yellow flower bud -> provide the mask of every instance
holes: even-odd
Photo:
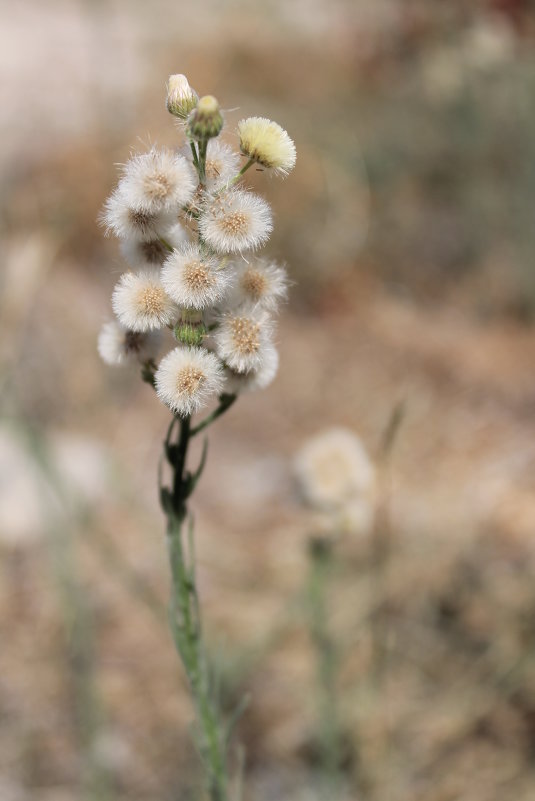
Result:
[[[293,169],[296,159],[296,151],[294,143],[287,133],[280,125],[266,118],[254,117],[239,121],[238,130],[240,138],[240,149],[244,155],[277,174],[285,176]]]

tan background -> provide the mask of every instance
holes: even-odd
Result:
[[[535,19],[527,1],[436,3],[412,0],[193,3],[2,1],[0,30],[2,269],[0,279],[1,420],[0,429],[0,798],[6,801],[85,799],[187,799],[196,781],[197,762],[187,734],[192,713],[164,618],[168,581],[162,518],[157,503],[155,472],[168,413],[135,375],[102,366],[94,349],[98,329],[110,312],[110,292],[122,268],[117,242],[105,239],[95,219],[116,178],[114,165],[151,142],[174,144],[178,136],[164,105],[165,80],[170,72],[185,72],[199,93],[215,93],[226,111],[229,135],[241,115],[265,115],[280,122],[297,142],[298,166],[285,183],[254,174],[252,184],[272,202],[277,222],[269,253],[287,261],[294,285],[280,324],[281,374],[269,391],[242,399],[210,434],[210,461],[195,500],[200,588],[226,706],[248,691],[252,700],[237,732],[246,750],[246,799],[316,799],[318,795],[313,654],[299,600],[307,570],[306,542],[314,523],[300,505],[290,472],[293,455],[308,436],[335,424],[355,429],[375,459],[392,411],[403,402],[404,415],[381,485],[380,517],[374,535],[344,539],[331,595],[332,627],[343,653],[339,685],[347,743],[346,796],[352,801],[529,801],[535,797],[534,569],[535,498],[535,236]],[[387,565],[378,575],[373,544],[389,520],[391,548]],[[372,646],[378,631],[386,650],[380,666]]]

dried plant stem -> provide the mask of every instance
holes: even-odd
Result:
[[[167,516],[167,533],[172,582],[172,590],[170,610],[170,622],[176,647],[185,669],[196,713],[198,734],[198,745],[204,769],[211,801],[227,801],[228,772],[226,763],[227,735],[219,707],[214,696],[202,635],[199,602],[196,585],[193,540],[193,523],[187,512],[187,502],[202,472],[206,456],[205,446],[199,467],[193,475],[185,469],[189,442],[196,432],[191,426],[191,417],[178,420],[174,419],[169,428],[165,444],[165,455],[172,468],[171,489],[161,487],[161,499],[163,508]],[[170,443],[176,422],[180,423],[177,444]],[[206,426],[216,417],[212,417],[205,422]],[[205,427],[201,422],[197,430]]]
[[[402,400],[394,406],[381,439],[378,461],[383,489],[382,502],[378,509],[370,556],[370,573],[372,578],[376,612],[373,617],[371,629],[372,641],[372,678],[377,688],[381,687],[385,679],[388,667],[390,630],[387,605],[388,585],[388,570],[392,555],[393,537],[389,507],[390,485],[389,465],[392,452],[405,416],[405,405]]]

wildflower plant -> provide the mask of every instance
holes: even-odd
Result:
[[[344,732],[336,682],[341,671],[340,648],[333,635],[330,624],[329,595],[336,578],[337,564],[336,545],[344,534],[370,532],[375,510],[376,469],[359,437],[351,431],[343,428],[333,428],[322,431],[303,444],[294,461],[294,473],[302,499],[316,514],[321,533],[310,536],[308,543],[309,566],[305,589],[305,607],[307,614],[310,639],[314,646],[317,673],[316,692],[319,767],[321,771],[320,796],[329,800],[340,795],[344,749]]]
[[[160,473],[160,501],[166,517],[172,582],[170,619],[176,646],[185,668],[196,712],[197,740],[211,801],[226,801],[228,794],[227,754],[229,735],[216,700],[202,640],[193,551],[193,527],[187,504],[204,468],[206,456],[206,440],[199,467],[190,471],[187,461],[189,443],[229,408],[242,391],[264,389],[275,377],[279,361],[274,339],[276,309],[286,296],[288,284],[284,267],[252,254],[267,242],[272,230],[272,214],[268,202],[242,186],[245,173],[254,164],[281,177],[289,174],[295,163],[295,146],[286,132],[276,123],[257,117],[242,120],[238,126],[240,154],[218,139],[225,122],[217,100],[212,95],[199,98],[183,75],[172,75],[168,82],[167,109],[176,119],[185,144],[176,150],[151,148],[147,154],[135,155],[123,166],[117,187],[106,202],[100,219],[108,232],[117,236],[130,269],[121,276],[113,292],[112,305],[116,320],[103,325],[97,348],[105,363],[116,365],[139,364],[143,380],[153,386],[159,399],[168,407],[172,415],[164,445],[164,459],[171,473],[167,484]],[[213,408],[198,422],[191,418],[211,404]]]

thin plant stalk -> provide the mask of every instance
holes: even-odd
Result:
[[[240,170],[227,184],[224,189],[226,190],[238,183],[241,179],[245,173],[255,162],[254,158],[250,158],[244,165]]]
[[[372,638],[372,679],[378,688],[384,680],[388,661],[389,620],[386,613],[387,575],[392,553],[392,533],[389,509],[389,462],[405,413],[404,402],[399,402],[393,409],[381,439],[378,462],[380,468],[383,487],[383,500],[380,506],[372,542],[370,571],[373,582],[376,612],[373,617],[371,630]]]
[[[198,747],[204,767],[211,801],[227,801],[228,774],[226,755],[228,735],[214,693],[202,635],[199,601],[196,582],[193,542],[193,522],[187,511],[187,501],[201,475],[206,455],[206,445],[198,469],[192,474],[185,468],[189,443],[194,435],[217,417],[212,415],[205,421],[206,425],[199,424],[196,430],[192,429],[190,417],[172,421],[164,447],[166,458],[171,468],[170,488],[160,487],[162,507],[167,517],[167,535],[172,583],[172,591],[170,609],[170,622],[175,644],[186,673],[196,713]],[[179,431],[175,444],[171,440],[176,422]]]
[[[331,542],[324,538],[312,538],[309,544],[310,563],[307,584],[307,600],[310,634],[316,653],[317,677],[317,704],[319,759],[322,776],[321,788],[324,799],[332,799],[340,785],[341,739],[336,684],[336,678],[338,670],[338,656],[336,647],[329,629],[328,592],[333,570],[333,547]]]

